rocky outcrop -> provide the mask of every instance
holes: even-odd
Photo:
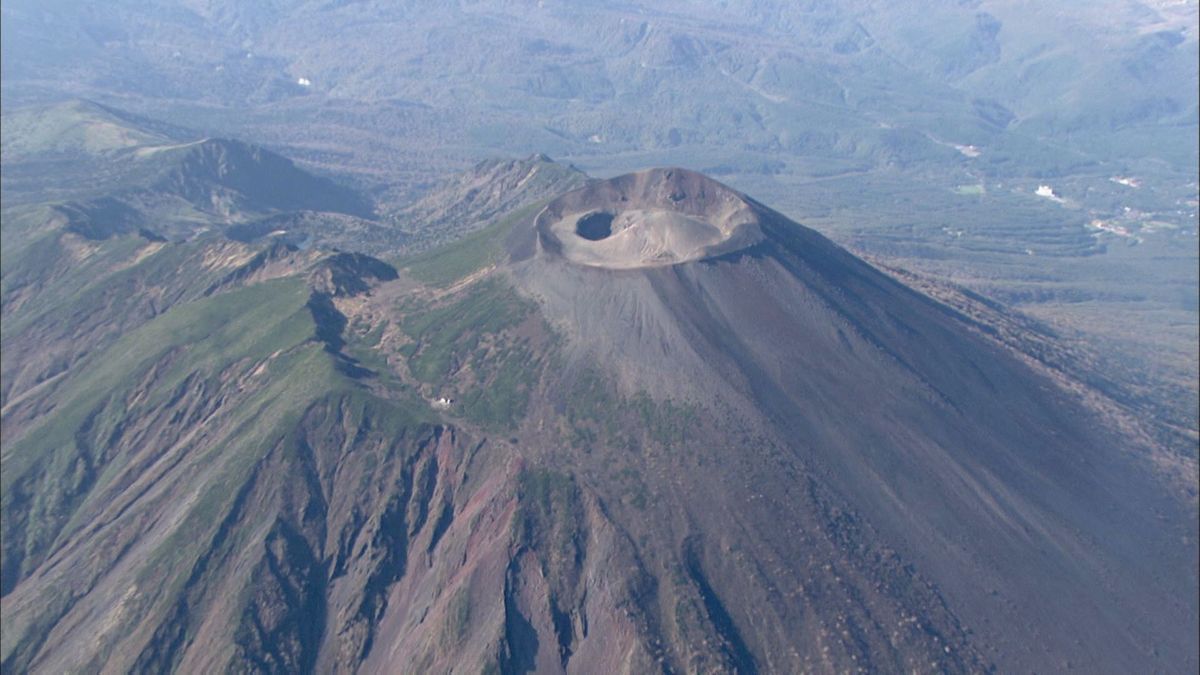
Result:
[[[367,292],[372,285],[397,279],[398,274],[395,268],[380,260],[363,254],[339,252],[331,255],[320,262],[310,275],[310,284],[316,291],[335,297],[352,296]]]

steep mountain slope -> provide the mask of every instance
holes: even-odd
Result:
[[[319,672],[471,671],[492,672],[783,672],[865,670],[1187,671],[1196,667],[1196,489],[1165,474],[1155,452],[955,311],[904,286],[807,229],[703,175],[668,168],[587,184],[540,207],[493,218],[487,198],[474,221],[493,223],[455,243],[392,266],[366,256],[203,235],[182,243],[117,234],[4,307],[2,663],[6,671],[245,670]],[[65,304],[38,306],[90,278],[93,294]],[[604,247],[614,236],[655,243],[653,247]],[[1195,457],[1174,457],[1173,470],[1192,476]],[[696,248],[695,233],[711,230],[727,238]],[[78,246],[78,235],[59,233],[57,246]],[[587,217],[608,214],[608,236]],[[121,323],[92,322],[106,307]]]
[[[745,486],[768,505],[784,503],[789,484],[802,475],[830,489],[941,591],[951,611],[1002,669],[1058,668],[1068,661],[1091,669],[1136,669],[1141,657],[1171,649],[1182,664],[1194,662],[1194,644],[1176,622],[1194,625],[1193,597],[1195,560],[1194,512],[1176,510],[1128,439],[1093,428],[1100,420],[995,346],[964,334],[962,318],[890,280],[815,234],[753,204],[766,239],[704,262],[669,266],[653,265],[619,275],[558,256],[562,234],[541,220],[525,236],[538,242],[516,239],[516,283],[542,300],[547,316],[567,333],[566,381],[590,364],[610,364],[624,396],[647,390],[653,397],[695,405],[727,426],[746,424],[770,438],[771,451],[746,456],[746,444],[700,433],[703,461],[721,467],[700,490],[704,465],[683,472],[697,498],[691,510],[713,517],[706,506],[722,492],[717,474],[747,461]],[[678,169],[643,175],[625,185],[659,184],[649,201],[613,180],[617,197],[593,203],[592,208],[688,210],[724,188]],[[713,525],[711,532],[749,531],[747,539],[783,552],[796,544],[786,515],[766,506],[759,520],[742,511],[736,524]],[[758,607],[742,609],[742,625],[765,621]],[[1151,535],[1166,512],[1174,512],[1173,525]],[[784,641],[758,653],[779,653]],[[1018,645],[1039,646],[1023,654]]]
[[[606,520],[601,506],[555,475],[528,469],[506,440],[467,436],[437,420],[438,414],[391,373],[370,370],[347,353],[346,317],[335,307],[396,276],[388,265],[360,255],[304,253],[276,245],[266,250],[208,239],[184,244],[160,243],[131,266],[142,299],[162,298],[168,303],[147,314],[109,306],[124,322],[107,328],[121,333],[55,334],[55,318],[37,317],[4,338],[6,367],[20,362],[27,339],[46,345],[91,344],[47,378],[14,379],[4,408],[3,503],[3,663],[6,671],[219,669],[230,667],[293,671],[359,670],[366,658],[404,647],[404,661],[504,667],[532,658],[520,628],[509,628],[510,608],[538,601],[515,590],[538,582],[543,561],[559,555],[561,542],[583,537],[592,552],[591,579],[612,578],[613,588],[575,596],[591,610],[593,640],[575,646],[601,660],[604,648],[633,635],[632,620],[615,608],[633,549]],[[120,294],[124,281],[121,274],[95,280],[101,298]],[[632,652],[616,657],[642,672],[650,657]],[[174,286],[204,288],[213,278],[225,281],[181,299]],[[172,265],[176,273],[161,279],[153,271]]]

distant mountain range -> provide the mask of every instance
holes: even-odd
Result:
[[[103,13],[78,0],[51,4],[15,1],[4,5],[4,93],[26,99],[58,90],[74,95],[122,97],[146,110],[189,110],[199,119],[251,113],[250,125],[271,124],[277,137],[299,145],[314,134],[329,136],[329,123],[364,133],[380,120],[406,118],[410,143],[518,152],[532,145],[558,156],[663,150],[680,146],[720,148],[723,160],[749,170],[762,157],[868,166],[878,163],[940,164],[957,155],[953,143],[986,148],[980,163],[997,173],[1060,171],[1094,161],[1166,160],[1189,173],[1196,163],[1196,143],[1179,143],[1178,126],[1197,127],[1196,6],[1195,2],[1065,2],[1037,6],[1008,0],[901,3],[864,0],[826,5],[750,0],[713,5],[678,1],[646,3],[549,2],[534,6],[502,0],[444,4],[284,2],[247,6],[240,2],[162,3],[115,2]],[[284,128],[303,111],[327,122]]]

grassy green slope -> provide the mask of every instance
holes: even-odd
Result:
[[[312,335],[312,324],[305,306],[307,294],[302,283],[294,279],[267,283],[182,306],[121,338],[87,367],[75,373],[52,415],[47,415],[21,439],[6,445],[2,460],[6,571],[13,552],[21,559],[35,560],[52,542],[88,493],[103,486],[122,471],[122,458],[105,456],[109,449],[94,441],[112,437],[122,423],[169,400],[189,376],[216,377],[240,359],[260,360],[278,350],[294,350],[284,362],[291,362],[285,373],[309,371],[318,377],[323,367],[318,346],[305,344]],[[153,387],[142,389],[151,370],[166,365],[164,372],[153,373]],[[321,377],[303,378],[300,383],[321,382]],[[307,385],[287,394],[293,398],[307,389]]]
[[[546,203],[543,201],[518,209],[495,223],[444,246],[399,261],[400,265],[413,277],[426,284],[437,287],[444,287],[496,261],[501,254],[504,240],[515,224],[525,219],[534,217]]]
[[[414,309],[405,316],[401,327],[412,340],[402,348],[409,371],[414,378],[444,395],[456,395],[458,408],[467,419],[492,429],[513,428],[520,422],[546,356],[544,347],[553,337],[531,303],[517,295],[504,281],[487,278],[441,304]]]
[[[130,332],[68,374],[69,381],[57,391],[52,410],[12,444],[6,442],[2,459],[5,592],[48,557],[81,537],[130,536],[86,534],[106,521],[111,508],[147,508],[147,502],[176,519],[163,535],[146,533],[136,544],[139,587],[154,589],[139,599],[138,608],[168,626],[184,620],[171,615],[197,587],[195,576],[215,551],[237,546],[257,534],[253,527],[230,529],[225,521],[247,518],[244,502],[262,462],[272,451],[296,452],[305,447],[297,428],[306,411],[324,401],[367,419],[375,432],[397,437],[434,420],[426,404],[393,391],[385,400],[342,372],[319,339],[308,302],[311,293],[301,276],[262,282],[179,305]],[[6,616],[2,657],[6,668],[27,665],[61,614],[80,601],[110,561],[106,551],[87,568],[73,573],[74,581],[41,593],[36,610],[14,611],[11,620]],[[169,645],[170,636],[154,639]]]

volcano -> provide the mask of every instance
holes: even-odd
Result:
[[[1182,511],[1129,440],[1011,352],[990,341],[966,317],[894,281],[815,232],[700,174],[680,169],[657,169],[594,183],[551,202],[528,226],[510,237],[511,277],[567,338],[558,384],[549,388],[548,411],[560,391],[595,367],[610,373],[621,394],[679,402],[702,411],[686,446],[706,448],[696,458],[662,458],[683,523],[675,538],[694,542],[683,563],[703,570],[710,591],[725,604],[709,619],[739,633],[726,644],[746,646],[739,670],[792,671],[843,667],[972,669],[988,662],[1005,669],[1133,670],[1153,654],[1194,664],[1195,651],[1184,637],[1196,626],[1194,512]],[[921,616],[926,663],[894,645],[896,627]],[[594,213],[612,214],[612,234],[594,243],[570,230]],[[847,660],[807,661],[839,638]],[[839,571],[814,550],[814,538],[836,545]],[[748,577],[734,571],[746,559],[756,560]]]
[[[5,671],[256,670],[299,672],[974,672],[1001,671],[1192,672],[1198,664],[1196,495],[1141,437],[975,319],[912,289],[816,233],[725,185],[685,169],[657,169],[584,184],[541,205],[516,210],[454,244],[404,261],[398,270],[372,258],[216,239],[129,245],[119,251],[150,262],[98,276],[100,249],[86,270],[100,300],[128,302],[146,293],[162,302],[117,326],[55,331],[63,317],[31,314],[5,344],[55,351],[67,339],[93,345],[64,365],[50,363],[5,389],[3,659]]]

